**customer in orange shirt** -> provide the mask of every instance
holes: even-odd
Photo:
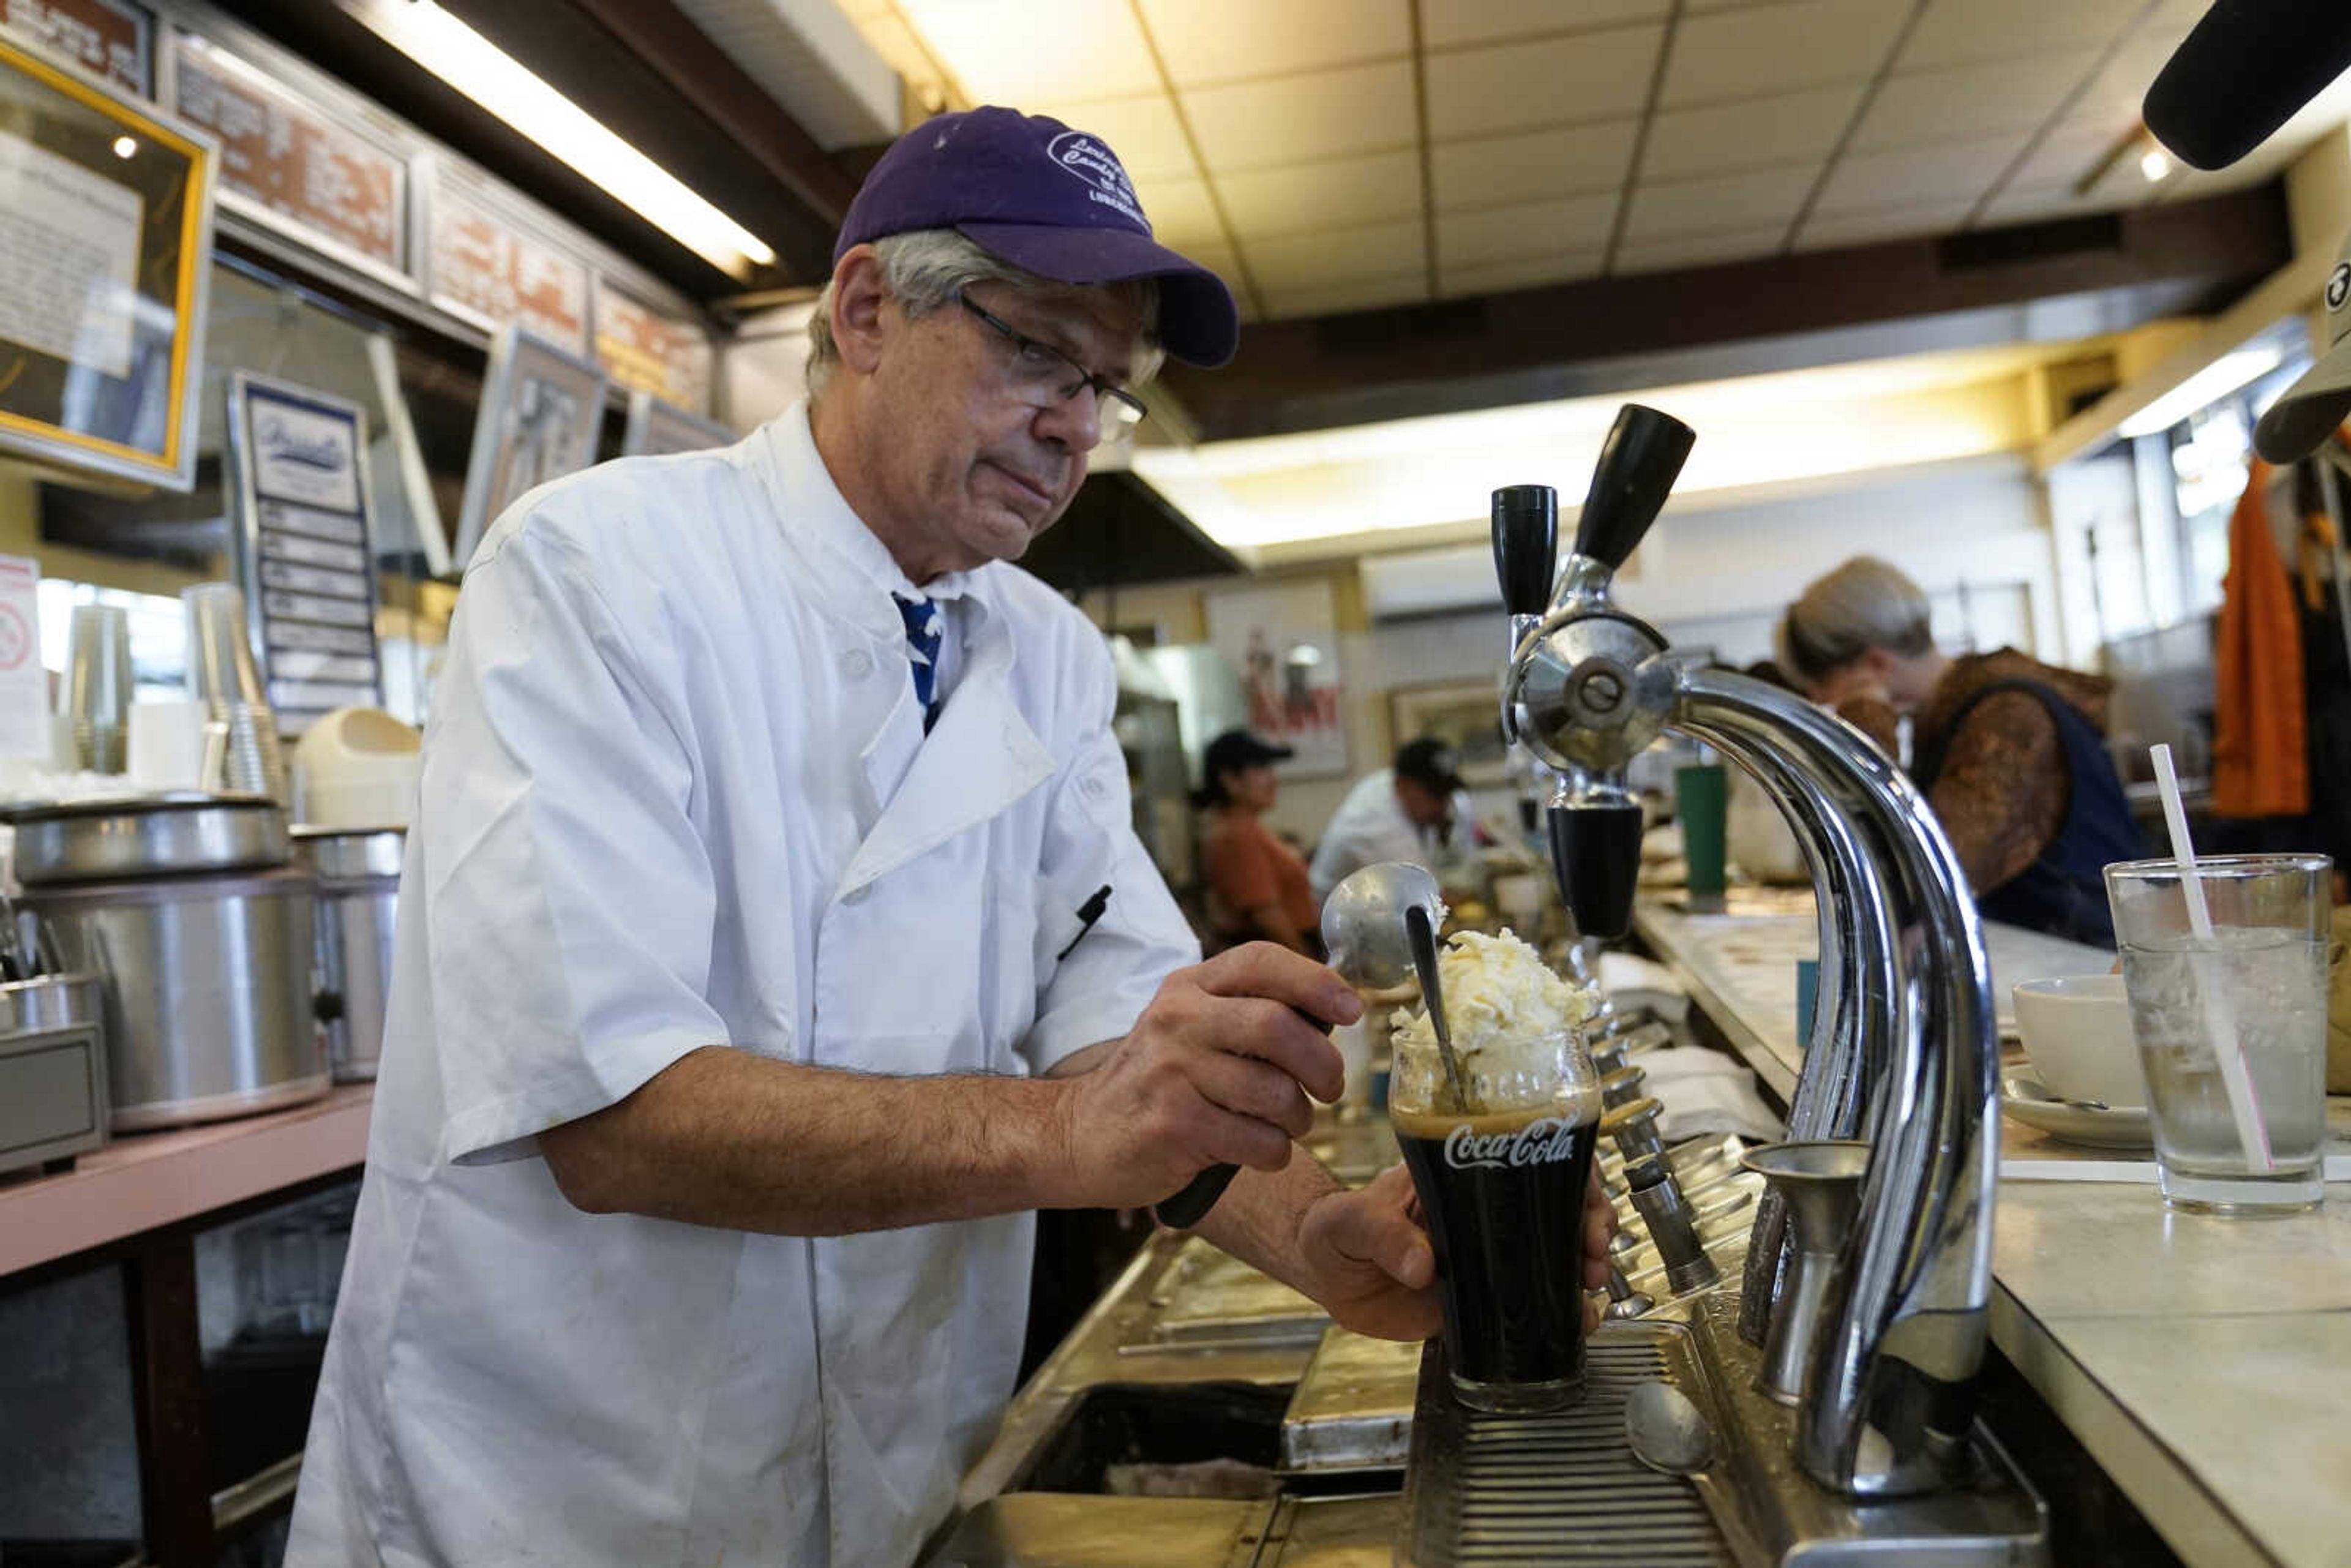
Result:
[[[1276,801],[1279,785],[1272,764],[1292,756],[1291,748],[1270,744],[1245,729],[1231,729],[1214,738],[1203,753],[1203,784],[1194,800],[1207,813],[1201,848],[1207,915],[1217,946],[1266,939],[1320,958],[1318,906],[1311,889],[1306,862],[1298,852],[1274,835],[1260,820]]]

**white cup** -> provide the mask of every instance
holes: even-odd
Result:
[[[134,782],[152,790],[183,790],[206,787],[201,776],[206,706],[194,700],[138,701],[129,710],[128,770]]]
[[[2027,1057],[2043,1083],[2067,1100],[2098,1101],[2116,1109],[2146,1107],[2148,1098],[2121,975],[2101,974],[2026,981],[2013,986],[2018,1030]]]

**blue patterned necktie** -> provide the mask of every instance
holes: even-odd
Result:
[[[912,661],[912,673],[915,694],[924,709],[924,731],[926,736],[937,719],[941,706],[935,698],[937,663],[944,633],[944,615],[936,604],[927,598],[908,599],[893,594],[906,632]]]

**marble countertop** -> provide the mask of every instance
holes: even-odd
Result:
[[[2351,1184],[2334,1184],[2320,1212],[2279,1220],[2235,1221],[2169,1213],[2145,1183],[2002,1179],[1994,1239],[1993,1340],[2172,1547],[2189,1564],[2275,1563],[2289,1568],[2351,1566]],[[1643,903],[1635,927],[1742,1057],[1784,1098],[1798,1065],[1793,959],[1813,954],[1816,934],[1808,894],[1767,893],[1738,897],[1726,915],[1691,915],[1656,900]],[[2112,956],[1995,925],[1986,929],[1997,990],[2022,977],[2107,968]],[[2002,1130],[2008,1156],[2034,1137],[2011,1124]],[[2351,1108],[2338,1102],[2329,1108],[2339,1126]]]

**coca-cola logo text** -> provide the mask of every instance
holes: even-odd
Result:
[[[1520,1168],[1567,1159],[1575,1152],[1576,1135],[1586,1129],[1583,1124],[1543,1116],[1513,1131],[1480,1135],[1469,1124],[1456,1125],[1444,1141],[1445,1160],[1451,1168]]]

